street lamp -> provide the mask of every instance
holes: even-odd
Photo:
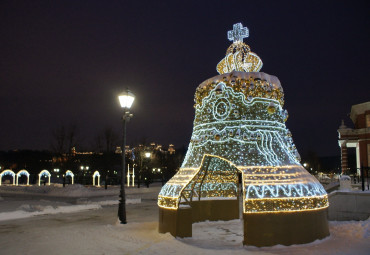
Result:
[[[80,169],[83,170],[89,170],[89,166],[80,166]]]
[[[151,152],[145,152],[141,151],[140,154],[140,168],[138,174],[138,188],[140,188],[141,179],[141,175],[143,172],[143,161],[144,157],[148,159],[150,159],[151,155]]]
[[[131,114],[130,114],[129,110],[135,98],[133,94],[127,89],[127,90],[118,96],[120,104],[124,111],[123,118],[122,116],[123,126],[123,131],[122,152],[122,164],[121,183],[120,196],[118,212],[118,216],[121,224],[125,224],[127,223],[126,219],[125,196],[124,184],[125,178],[125,157],[126,135],[126,122],[128,122],[133,115]]]
[[[163,172],[160,168],[154,169],[156,168],[153,168],[153,172],[155,175],[157,169],[157,173],[160,174],[161,178],[162,187],[164,184],[164,179]]]

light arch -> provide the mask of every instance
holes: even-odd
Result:
[[[74,175],[72,171],[68,170],[67,170],[65,174],[65,177],[70,176],[72,181],[72,184],[74,184]]]
[[[97,186],[100,186],[100,173],[97,171],[96,170],[93,174],[92,179],[93,177],[93,186],[95,186],[95,177],[99,177],[98,178]]]
[[[216,199],[222,196],[234,200],[234,199],[238,200],[240,191],[238,186],[239,173],[242,178],[243,172],[239,169],[230,161],[220,156],[205,154],[202,161],[201,166],[200,166],[190,182],[182,188],[178,202],[178,206],[185,205],[195,201]],[[223,195],[218,191],[223,190]],[[217,179],[217,182],[213,181],[213,178]]]
[[[5,170],[0,173],[0,187],[2,183],[2,177],[5,175],[11,175],[13,178],[13,185],[15,185],[15,174],[12,170],[8,169]]]
[[[23,169],[19,171],[18,172],[16,175],[16,184],[18,187],[19,183],[19,176],[24,175],[27,177],[27,185],[29,185],[29,175],[30,175],[28,171],[24,169]]]
[[[48,177],[48,185],[50,185],[50,181],[51,175],[49,171],[45,169],[46,170],[42,170],[39,174],[39,179],[38,184],[40,187],[41,179],[44,175],[45,176]]]

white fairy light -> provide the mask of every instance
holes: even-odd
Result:
[[[15,185],[15,178],[16,174],[11,170],[9,169],[7,169],[3,171],[0,173],[0,187],[2,183],[2,177],[7,175],[11,175],[13,179],[13,185]]]
[[[174,210],[195,200],[220,199],[236,199],[238,195],[238,174],[241,173],[243,189],[243,213],[281,212],[315,210],[328,207],[328,200],[326,192],[322,185],[301,166],[299,154],[293,142],[292,136],[285,124],[288,117],[287,111],[283,109],[284,101],[284,92],[277,77],[258,72],[262,66],[262,62],[257,55],[251,52],[249,47],[241,41],[250,34],[240,23],[234,25],[234,29],[228,32],[228,39],[233,40],[233,44],[228,48],[226,56],[217,66],[220,75],[207,80],[198,86],[195,96],[195,116],[192,136],[188,149],[181,167],[174,177],[163,186],[158,197],[158,205],[163,208]]]
[[[233,30],[228,31],[228,39],[231,41],[235,42],[240,41],[242,42],[243,40],[243,38],[245,38],[249,37],[249,31],[247,27],[243,27],[241,23],[238,23],[233,25]]]

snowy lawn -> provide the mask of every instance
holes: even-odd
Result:
[[[193,238],[175,238],[168,234],[161,234],[157,233],[158,219],[158,209],[156,203],[156,199],[160,186],[156,185],[149,188],[131,188],[127,189],[128,202],[131,198],[133,203],[127,205],[127,214],[128,224],[124,225],[119,224],[117,220],[117,211],[118,187],[113,188],[109,191],[97,190],[94,196],[85,194],[84,187],[74,187],[75,192],[63,191],[59,186],[59,191],[40,193],[30,191],[24,192],[4,192],[4,187],[0,188],[0,213],[12,213],[16,215],[20,212],[28,213],[27,217],[0,220],[0,254],[370,254],[370,220],[360,221],[330,222],[330,237],[309,244],[288,246],[279,246],[260,248],[242,245],[243,235],[243,229],[241,220],[236,220],[225,222],[205,222],[193,224]],[[13,209],[9,211],[9,203]]]

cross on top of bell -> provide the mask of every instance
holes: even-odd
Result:
[[[233,25],[233,30],[228,31],[228,39],[231,41],[235,42],[240,41],[242,42],[243,40],[243,38],[245,38],[249,37],[249,31],[247,27],[243,27],[241,23],[238,23]]]

